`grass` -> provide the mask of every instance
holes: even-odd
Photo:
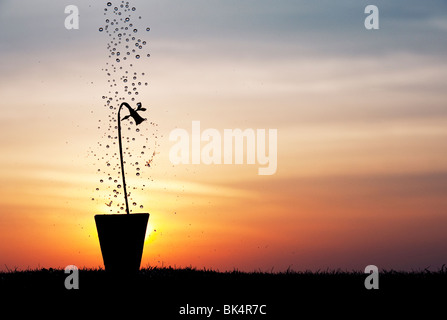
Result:
[[[254,272],[248,273],[235,270],[228,272],[220,272],[206,269],[182,268],[161,268],[153,267],[143,268],[137,275],[130,277],[117,277],[107,274],[103,269],[79,269],[79,290],[66,290],[64,284],[67,275],[62,269],[12,270],[0,274],[0,294],[9,298],[39,301],[69,301],[80,306],[89,306],[94,309],[101,300],[103,304],[114,308],[128,306],[144,306],[154,314],[162,315],[159,319],[205,319],[204,315],[184,316],[179,315],[179,307],[188,305],[211,306],[222,308],[224,304],[267,304],[268,315],[232,315],[214,314],[212,319],[282,319],[301,312],[311,312],[314,318],[338,314],[343,315],[359,308],[378,315],[384,310],[402,315],[403,310],[412,310],[419,309],[425,312],[440,309],[447,297],[447,268],[443,267],[437,271],[423,270],[408,272],[391,270],[379,272],[379,290],[365,290],[364,281],[368,275],[358,271],[329,270],[313,272],[308,271],[298,272],[289,270],[285,272]]]

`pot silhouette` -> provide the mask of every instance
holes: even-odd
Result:
[[[102,255],[106,272],[126,274],[138,272],[139,270],[142,256],[147,225],[149,217],[149,213],[138,213],[134,214],[102,214],[95,215],[95,219]]]

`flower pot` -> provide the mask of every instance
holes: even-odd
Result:
[[[143,249],[146,230],[149,217],[149,213],[138,213],[136,214],[107,214],[95,215],[95,219],[102,255],[106,272],[126,274],[139,272]]]

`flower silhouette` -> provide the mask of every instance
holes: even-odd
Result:
[[[129,111],[130,114],[124,117],[121,121],[124,120],[129,119],[127,118],[132,117],[135,121],[136,125],[138,125],[147,119],[141,117],[138,113],[137,111],[146,111],[146,108],[143,108],[141,102],[138,102],[137,104],[137,108],[135,111],[128,103],[124,102],[123,102],[120,107],[120,111],[123,105],[127,107]]]
[[[146,109],[142,107],[141,101],[137,103],[137,109],[133,109],[128,103],[124,102],[120,106],[118,112],[118,132],[119,146],[121,166],[122,177],[126,208],[126,213],[129,214],[128,198],[126,197],[128,196],[126,188],[125,175],[122,147],[121,134],[121,121],[125,120],[131,117],[134,119],[136,126],[146,120],[139,115],[138,111],[144,112]],[[121,119],[120,114],[121,110],[123,106],[127,107],[129,114]]]

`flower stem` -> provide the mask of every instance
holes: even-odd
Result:
[[[129,214],[129,210],[127,194],[125,178],[125,174],[123,158],[122,146],[121,135],[121,123],[120,112],[123,105],[127,105],[127,103],[123,102],[120,106],[118,112],[118,131],[119,147],[121,166],[122,178],[124,194],[125,198],[126,209],[126,213]]]

